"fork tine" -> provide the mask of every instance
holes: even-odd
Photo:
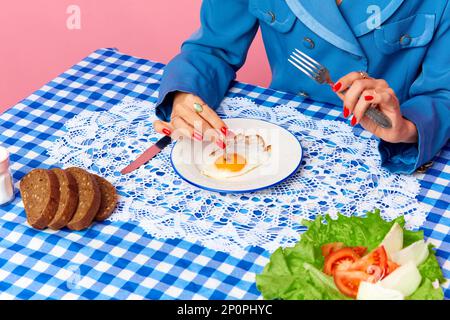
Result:
[[[290,59],[288,59],[289,62],[298,69],[302,72],[307,76],[313,80],[316,81],[315,77],[309,73],[309,72],[302,68],[302,66],[301,66],[295,62]]]
[[[297,52],[307,59],[314,64],[319,68],[323,68],[323,66],[318,62],[309,56],[298,49],[296,47],[295,51]]]
[[[305,59],[298,55],[297,53],[293,52],[291,56],[290,57],[302,65],[306,68],[310,70],[315,73],[318,73],[319,69],[314,65],[309,62]],[[309,66],[311,67],[308,67]]]

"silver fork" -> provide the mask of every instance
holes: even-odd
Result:
[[[320,84],[330,84],[332,87],[334,84],[330,77],[329,70],[318,62],[309,56],[297,49],[295,49],[289,57],[288,61],[297,68],[310,78]],[[392,123],[390,119],[383,113],[378,109],[376,104],[371,104],[371,107],[366,110],[365,115],[373,121],[379,126],[383,128],[388,129],[392,128]],[[343,90],[342,93],[346,93]]]

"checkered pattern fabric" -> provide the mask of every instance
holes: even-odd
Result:
[[[267,262],[270,254],[259,248],[251,248],[240,256],[236,256],[214,251],[180,239],[162,241],[145,234],[136,224],[119,222],[95,224],[87,230],[80,232],[66,231],[34,230],[27,225],[23,207],[18,193],[15,201],[0,209],[0,298],[7,299],[229,299],[258,299],[260,295],[255,285],[255,274],[259,273]],[[99,49],[0,116],[0,143],[10,151],[13,175],[16,183],[32,168],[52,166],[45,152],[50,142],[62,135],[62,128],[66,120],[86,109],[105,110],[118,103],[126,97],[152,101],[156,101],[163,65],[123,54],[114,49]],[[422,189],[419,200],[430,205],[431,210],[423,229],[428,239],[436,245],[438,258],[446,277],[450,279],[450,218],[449,214],[450,192],[450,145],[446,146],[426,175],[420,175]],[[293,101],[303,108],[305,114],[321,119],[335,119],[342,122],[339,109],[330,105],[317,103],[293,95],[235,82],[227,95],[247,97],[264,106],[273,106]],[[445,289],[446,298],[450,298],[450,291],[447,283]],[[358,134],[368,134],[356,128]]]

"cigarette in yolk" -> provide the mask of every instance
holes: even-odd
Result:
[[[215,162],[215,165],[217,169],[222,170],[226,170],[234,172],[236,172],[240,171],[245,167],[246,163],[246,159],[235,152],[234,154],[219,157]]]

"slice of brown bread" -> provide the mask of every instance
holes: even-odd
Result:
[[[34,169],[22,178],[20,182],[20,192],[23,201],[28,223],[33,227],[38,229],[42,229],[46,228],[57,212],[59,199],[60,196],[58,179],[55,173],[49,170],[41,169]]]
[[[101,195],[99,187],[93,175],[80,168],[73,167],[65,170],[68,172],[74,177],[77,183],[79,199],[77,208],[71,220],[67,225],[68,228],[72,230],[81,230],[87,228],[93,221],[99,209],[101,201]]]
[[[75,179],[72,174],[67,171],[57,168],[51,169],[51,171],[55,173],[58,179],[59,183],[59,189],[60,193],[58,209],[53,219],[48,225],[48,227],[54,230],[58,230],[66,226],[73,216],[77,208],[78,204],[78,188],[77,183]]]
[[[99,175],[92,174],[96,180],[100,188],[101,194],[101,201],[100,208],[95,218],[95,220],[99,221],[103,221],[109,217],[110,217],[114,210],[117,204],[117,195],[116,188],[108,181],[102,177],[98,176]]]

